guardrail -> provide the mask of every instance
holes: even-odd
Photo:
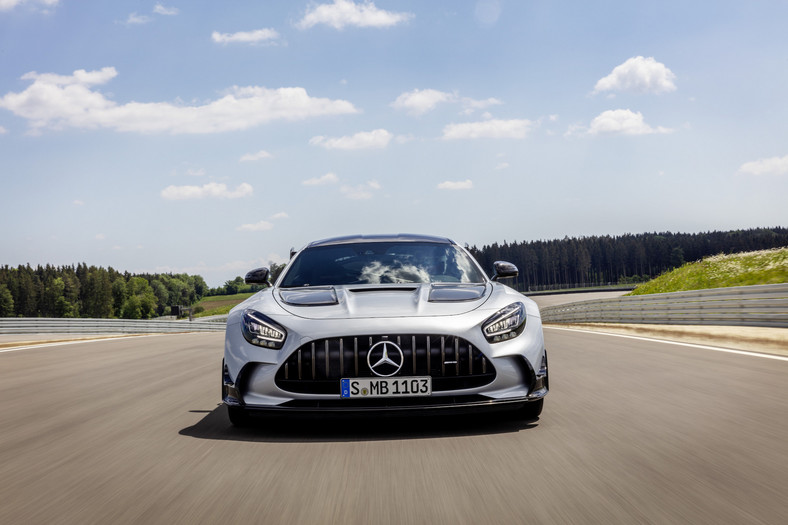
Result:
[[[229,314],[219,314],[221,315],[205,316],[199,317],[195,317],[195,321],[200,322],[210,322],[214,323],[218,322],[222,323],[226,323]]]
[[[42,333],[95,334],[125,334],[224,331],[225,325],[219,322],[148,320],[105,319],[61,318],[0,318],[0,334],[35,334]]]
[[[740,326],[788,327],[788,283],[783,284],[748,286],[636,296],[629,296],[610,299],[592,300],[541,308],[542,321],[548,323],[577,323],[596,322],[650,324],[721,325]]]

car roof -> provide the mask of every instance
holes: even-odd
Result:
[[[427,242],[445,244],[456,244],[450,239],[443,237],[413,234],[378,234],[374,235],[352,235],[329,238],[312,242],[306,246],[310,247],[370,242]]]

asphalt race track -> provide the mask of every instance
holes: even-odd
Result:
[[[785,524],[788,514],[788,361],[594,333],[546,329],[552,385],[541,419],[525,424],[502,417],[409,419],[268,421],[255,429],[232,429],[219,402],[222,334],[156,336],[0,351],[0,524],[233,523],[476,523],[602,523]]]

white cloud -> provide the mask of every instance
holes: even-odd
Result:
[[[248,43],[253,44],[255,43],[266,42],[270,43],[279,38],[279,33],[273,29],[267,28],[252,31],[231,33],[221,33],[214,31],[211,36],[213,41],[220,44],[237,43]]]
[[[106,240],[106,235],[102,233],[100,233],[95,235],[95,239],[99,241],[103,241]]]
[[[619,91],[639,93],[661,93],[675,91],[676,87],[674,83],[676,75],[663,64],[658,62],[652,57],[645,58],[640,55],[629,59],[622,64],[614,68],[611,74],[599,80],[595,85],[594,93],[606,91]]]
[[[126,24],[131,25],[139,25],[149,23],[152,19],[150,17],[143,15],[139,15],[134,12],[130,14],[126,20]]]
[[[774,157],[762,159],[745,163],[739,168],[739,172],[754,175],[783,175],[788,174],[788,156],[782,157]]]
[[[273,224],[264,220],[259,222],[251,224],[244,224],[236,228],[236,230],[241,231],[253,232],[266,231],[273,229]]]
[[[490,98],[483,100],[476,100],[469,98],[464,97],[460,100],[464,108],[462,114],[468,115],[478,110],[485,109],[491,106],[495,105],[499,105],[504,103],[498,99],[494,98]]]
[[[105,67],[99,70],[87,71],[83,69],[75,71],[69,76],[47,73],[40,74],[36,72],[30,72],[25,74],[20,78],[23,80],[31,80],[42,85],[67,86],[88,86],[104,84],[108,82],[117,76],[117,70],[113,67]]]
[[[253,191],[253,187],[247,183],[242,183],[234,190],[229,190],[225,184],[212,182],[201,186],[195,186],[191,185],[183,186],[179,186],[171,185],[161,191],[161,195],[164,199],[171,200],[184,200],[208,198],[218,198],[231,199],[240,198],[252,195]]]
[[[171,16],[176,15],[180,12],[177,8],[171,7],[167,7],[159,3],[158,3],[153,7],[153,12],[160,15]]]
[[[43,129],[81,128],[86,129],[106,128],[124,132],[185,134],[214,133],[243,130],[275,120],[300,120],[312,117],[356,113],[356,108],[348,101],[311,97],[304,88],[296,87],[272,89],[254,86],[244,87],[234,86],[221,98],[203,105],[191,106],[163,102],[118,104],[90,86],[106,83],[118,74],[113,66],[96,71],[77,70],[70,76],[51,74],[26,73],[21,79],[34,81],[27,89],[18,93],[12,92],[0,97],[0,107],[28,120],[32,133],[39,132]]]
[[[456,101],[457,98],[455,94],[443,92],[432,89],[425,89],[423,90],[415,89],[412,91],[403,93],[397,97],[395,101],[391,103],[391,107],[397,109],[404,110],[413,115],[421,115],[434,109],[438,104],[448,102]]]
[[[360,132],[353,135],[336,138],[328,138],[321,136],[314,137],[308,142],[312,145],[318,145],[328,149],[356,150],[361,149],[385,148],[391,140],[393,135],[385,129],[378,129],[368,132]]]
[[[497,170],[504,170],[509,168],[510,167],[509,163],[505,162],[501,162],[494,168]]]
[[[436,188],[443,190],[467,190],[473,188],[472,180],[468,179],[464,181],[445,181],[438,184]]]
[[[190,168],[186,170],[186,175],[196,177],[201,177],[206,175],[206,173],[205,169],[201,168]]]
[[[1,126],[0,127],[0,135],[5,134],[8,132],[7,129]]]
[[[299,29],[308,29],[320,24],[324,24],[342,31],[346,26],[365,27],[388,27],[410,20],[414,15],[410,13],[398,13],[378,9],[371,0],[357,4],[350,0],[335,0],[333,4],[323,4],[311,7],[297,24]]]
[[[244,162],[255,161],[273,157],[269,152],[264,150],[261,150],[255,153],[246,154],[241,157],[239,161]]]
[[[415,90],[403,93],[389,105],[395,109],[407,111],[410,115],[419,116],[435,109],[439,104],[446,103],[460,103],[463,107],[462,114],[470,114],[478,110],[485,109],[493,105],[499,105],[503,102],[495,98],[490,98],[483,100],[477,100],[466,97],[460,97],[455,93],[450,93],[432,89]]]
[[[322,176],[305,180],[300,184],[307,186],[319,186],[331,184],[335,184],[339,182],[339,178],[333,173],[328,173]]]
[[[271,216],[271,220],[288,219],[289,215],[285,212],[280,212]]]
[[[643,115],[639,112],[634,112],[628,109],[618,109],[605,111],[593,119],[587,132],[589,135],[608,134],[635,135],[656,134],[672,133],[671,129],[661,127],[653,128],[644,122]]]
[[[82,206],[84,205],[84,201],[80,200],[76,200],[72,201],[72,204],[78,206]]]
[[[371,199],[374,195],[374,191],[380,190],[381,186],[378,182],[373,180],[361,185],[353,186],[342,186],[340,189],[341,193],[347,198],[353,200],[362,200]]]
[[[53,7],[58,5],[59,0],[0,0],[0,11],[10,10],[20,5],[25,4],[33,4],[42,5],[46,7]]]
[[[508,138],[521,139],[526,137],[533,124],[530,120],[522,119],[502,120],[494,119],[482,121],[457,124],[450,124],[444,127],[443,132],[443,138],[447,140],[456,139],[499,138]]]

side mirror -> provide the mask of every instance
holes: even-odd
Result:
[[[244,280],[246,284],[260,284],[270,286],[271,284],[269,280],[270,278],[270,270],[265,267],[252,270],[247,273]]]
[[[513,264],[508,262],[502,261],[495,261],[494,264],[494,273],[491,279],[493,281],[497,281],[501,279],[511,278],[516,277],[519,273],[518,268]]]

